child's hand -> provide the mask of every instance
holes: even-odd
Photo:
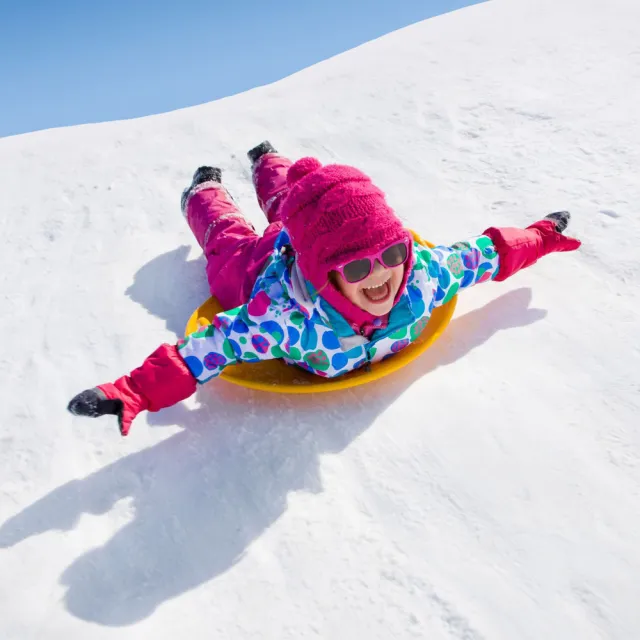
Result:
[[[529,226],[527,230],[536,229],[542,238],[543,250],[539,257],[555,252],[559,252],[572,251],[577,249],[581,246],[581,242],[575,238],[567,237],[562,235],[569,223],[571,217],[568,211],[549,213],[544,219]]]
[[[67,408],[72,414],[81,416],[94,417],[99,417],[103,415],[117,415],[121,434],[125,435],[125,422],[123,417],[124,409],[124,404],[122,400],[118,399],[109,399],[99,387],[86,390],[76,395],[70,402]],[[128,416],[126,423],[127,432],[133,416]]]
[[[133,419],[141,412],[149,408],[149,403],[145,396],[137,390],[135,385],[129,376],[124,376],[112,384],[105,384],[82,392],[74,397],[68,405],[68,410],[75,415],[91,417],[99,417],[103,415],[117,415],[121,435],[126,436],[130,429]]]
[[[128,375],[123,376],[113,383],[102,384],[95,388],[83,391],[72,399],[68,406],[68,410],[75,415],[97,417],[108,414],[117,415],[121,434],[126,437],[130,429],[133,419],[144,410],[156,411],[174,404],[192,395],[196,389],[196,380],[179,354],[175,346],[165,344],[161,346],[145,360],[143,364]]]
[[[494,280],[502,281],[513,275],[522,269],[533,265],[538,259],[551,253],[573,251],[578,249],[581,245],[580,240],[562,235],[568,224],[570,217],[569,212],[563,211],[550,214],[543,219],[536,222],[525,229],[492,227],[484,232],[492,241],[499,256],[499,270]]]
[[[560,211],[548,214],[545,219],[551,220],[555,222],[556,230],[559,233],[563,233],[566,229],[569,223],[571,216],[568,211]]]

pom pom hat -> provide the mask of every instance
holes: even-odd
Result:
[[[335,289],[329,280],[329,273],[339,265],[368,256],[398,242],[408,241],[412,248],[412,236],[386,202],[384,193],[372,183],[370,178],[356,168],[343,165],[323,165],[315,158],[307,157],[299,160],[290,167],[287,176],[289,191],[281,206],[281,214],[303,275],[328,302],[344,315],[354,328],[373,322],[376,317],[350,302]],[[404,290],[412,259],[411,254],[406,263],[405,276],[396,297],[396,302]]]

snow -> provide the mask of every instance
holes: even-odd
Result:
[[[637,427],[640,408],[640,182],[640,5],[633,0],[495,0],[406,28],[269,86],[206,105],[142,119],[46,131],[0,140],[0,330],[0,636],[3,640],[187,638],[280,639],[636,639],[640,625],[640,437]],[[215,382],[181,405],[139,418],[127,440],[120,437],[114,420],[73,419],[64,408],[74,393],[127,372],[163,341],[175,342],[193,308],[207,295],[204,263],[179,211],[180,193],[198,164],[220,163],[231,192],[257,226],[264,227],[252,190],[245,151],[266,137],[291,157],[306,155],[353,164],[372,174],[406,222],[430,239],[453,243],[492,225],[524,225],[552,210],[572,210],[571,232],[585,241],[580,253],[550,257],[505,283],[483,285],[463,295],[448,332],[425,356],[391,378],[350,391],[316,397],[267,395]]]

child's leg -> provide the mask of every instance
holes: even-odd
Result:
[[[279,209],[282,201],[288,190],[286,177],[289,167],[293,164],[292,161],[276,153],[266,153],[259,158],[253,166],[253,181],[258,201],[269,222],[272,223],[280,220]]]
[[[225,309],[231,309],[247,302],[257,278],[267,258],[273,249],[276,237],[282,228],[282,224],[273,224],[269,226],[262,237],[258,236],[252,226],[244,217],[223,186],[214,181],[195,186],[185,201],[184,211],[187,221],[203,251],[207,260],[206,270],[211,293]]]

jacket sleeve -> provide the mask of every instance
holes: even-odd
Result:
[[[582,244],[578,239],[566,236],[557,230],[555,221],[547,217],[523,229],[515,228],[489,228],[483,234],[490,238],[499,256],[500,266],[500,272],[495,278],[497,282],[505,280],[521,270],[535,264],[540,258],[552,253],[561,252],[569,252],[577,250]]]
[[[223,312],[214,317],[212,324],[178,342],[178,352],[198,383],[202,384],[219,375],[225,367],[242,362],[254,362],[288,356],[281,347],[287,333],[282,317],[287,313],[275,305],[264,291],[260,291],[246,304],[229,311]]]
[[[142,365],[112,383],[106,383],[98,386],[107,400],[118,400],[121,404],[117,410],[119,417],[120,431],[124,437],[128,434],[133,419],[143,410],[156,411],[168,407],[187,398],[196,391],[196,381],[173,345],[163,344],[144,360]]]
[[[478,283],[492,280],[497,275],[499,268],[499,256],[491,239],[486,236],[477,236],[466,241],[457,243],[451,246],[438,246],[432,249],[422,248],[418,251],[417,260],[422,260],[433,287],[435,306],[442,306],[451,300],[459,291],[470,287]]]

